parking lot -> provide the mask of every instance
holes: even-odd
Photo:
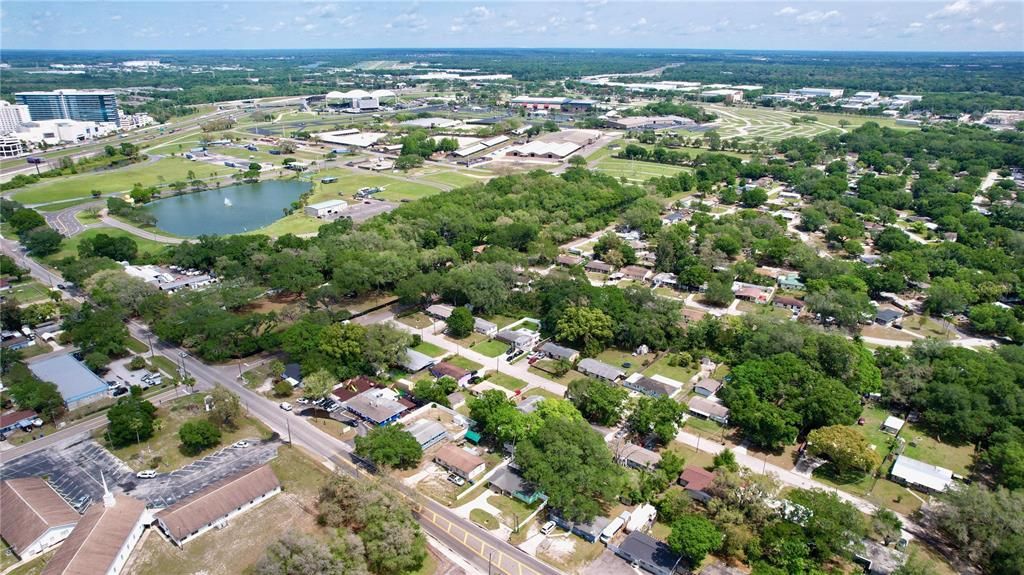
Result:
[[[58,492],[81,513],[93,502],[102,500],[104,480],[110,489],[117,488],[130,495],[145,500],[150,507],[166,507],[226,477],[249,467],[266,463],[276,457],[279,441],[249,440],[250,446],[246,448],[225,448],[173,472],[159,475],[151,479],[138,479],[130,468],[93,440],[86,439],[69,445],[56,446],[25,456],[6,464],[2,472],[5,479],[35,476],[45,476]]]
[[[351,218],[353,222],[358,223],[369,219],[375,216],[395,209],[398,204],[394,202],[372,199],[363,199],[356,202],[352,202],[338,215]]]

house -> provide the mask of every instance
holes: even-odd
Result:
[[[505,329],[498,332],[494,338],[499,341],[513,346],[521,350],[526,350],[534,347],[537,343],[540,335],[535,332],[521,329],[517,330],[509,330]]]
[[[906,554],[896,549],[885,546],[869,539],[862,540],[863,548],[854,554],[854,562],[860,564],[868,575],[889,575],[900,569],[905,563],[907,558]]]
[[[780,289],[797,291],[805,288],[805,285],[800,281],[800,277],[798,273],[794,272],[791,273],[779,275],[776,279],[778,286]]]
[[[0,481],[0,535],[18,557],[22,559],[37,555],[68,537],[80,519],[79,514],[41,477],[18,478]]]
[[[426,355],[411,348],[408,348],[401,364],[401,367],[410,373],[415,373],[435,364],[435,360],[431,357]]]
[[[611,265],[599,260],[592,260],[585,265],[585,270],[594,273],[609,274],[615,269]]]
[[[576,370],[585,375],[607,381],[613,383],[624,377],[625,373],[621,370],[615,367],[592,358],[585,358],[576,365]]]
[[[9,411],[0,415],[0,435],[6,435],[13,431],[20,429],[27,430],[33,428],[35,421],[38,417],[37,412],[30,410],[20,410],[18,411]]]
[[[588,522],[571,522],[564,519],[554,511],[549,516],[558,526],[574,534],[591,543],[597,542],[602,533],[607,526],[612,523],[612,520],[606,517],[599,516]]]
[[[624,541],[615,548],[615,553],[631,564],[642,568],[647,571],[656,575],[671,575],[675,573],[682,559],[680,555],[674,552],[667,544],[641,532],[633,531],[626,537]]]
[[[518,469],[510,465],[492,474],[488,481],[489,485],[503,495],[517,499],[530,506],[539,499],[546,499],[546,497],[527,482],[523,478]]]
[[[478,456],[466,450],[453,445],[444,445],[435,453],[433,461],[442,467],[466,480],[472,480],[484,472],[486,468],[486,464],[484,460]]]
[[[670,212],[661,218],[662,224],[665,226],[674,225],[685,221],[686,217],[685,213],[677,212]]]
[[[387,425],[395,421],[408,409],[406,405],[396,400],[396,394],[388,389],[374,388],[361,393],[350,399],[343,404],[346,409],[362,419],[377,426]]]
[[[556,257],[555,264],[565,267],[573,267],[578,265],[582,263],[582,258],[578,256],[569,254],[560,254]]]
[[[885,421],[881,424],[881,431],[894,435],[898,435],[905,423],[905,421],[898,417],[890,415],[886,417]]]
[[[460,392],[454,392],[446,396],[452,409],[457,409],[465,404],[465,395]]]
[[[302,381],[301,372],[301,366],[297,363],[290,363],[285,365],[285,369],[281,375],[281,379],[288,382],[294,388],[300,386]]]
[[[525,414],[529,414],[536,411],[540,403],[544,401],[546,397],[539,395],[535,395],[524,398],[516,407],[517,410]]]
[[[687,466],[678,478],[679,485],[683,487],[692,498],[698,501],[705,503],[711,499],[711,495],[707,491],[714,481],[716,474],[695,466]]]
[[[794,312],[799,312],[803,310],[806,304],[802,300],[788,296],[778,296],[773,299],[773,305],[776,307],[788,309]]]
[[[246,469],[223,479],[155,514],[156,524],[173,543],[180,547],[187,542],[212,529],[226,525],[230,519],[260,504],[281,491],[281,484],[270,465],[265,464]]]
[[[874,321],[877,324],[884,326],[891,326],[902,318],[904,314],[900,311],[886,308],[882,308],[877,310]]]
[[[64,400],[67,409],[72,410],[92,402],[108,397],[108,385],[94,373],[70,354],[64,354],[41,361],[27,364],[29,368],[38,379],[55,384]]]
[[[726,425],[728,424],[729,413],[729,409],[720,404],[701,397],[692,397],[688,403],[688,410],[693,414]]]
[[[890,472],[890,476],[898,483],[907,486],[914,487],[925,492],[943,492],[953,484],[953,474],[951,470],[919,461],[900,454],[896,459]]]
[[[419,419],[406,427],[405,431],[411,434],[419,443],[422,450],[426,450],[447,438],[448,434],[446,428],[438,422],[424,419]]]
[[[694,392],[704,397],[708,397],[714,395],[723,386],[722,382],[712,378],[706,378],[699,381],[694,387]]]
[[[678,390],[668,385],[638,373],[634,373],[623,382],[624,387],[650,397],[669,396],[674,395]]]
[[[677,275],[669,272],[663,272],[655,275],[652,279],[653,287],[668,286],[672,288],[676,288],[678,284],[678,279]]]
[[[653,470],[657,464],[661,461],[661,456],[657,453],[635,444],[619,439],[609,445],[616,462],[625,467],[641,470]]]
[[[452,306],[443,304],[435,304],[425,308],[425,313],[430,316],[440,320],[448,320],[454,309]]]
[[[775,288],[755,285],[742,282],[734,282],[732,288],[736,298],[762,304],[768,303],[771,299]]]
[[[482,334],[488,337],[493,337],[498,331],[498,327],[495,323],[479,318],[474,318],[474,331]]]
[[[552,342],[546,342],[540,347],[540,351],[544,353],[549,358],[557,360],[564,360],[573,363],[579,358],[579,352],[573,349],[558,345]]]
[[[443,361],[430,367],[428,372],[436,378],[447,377],[453,378],[461,387],[467,386],[473,374],[473,372]]]
[[[124,495],[116,496],[106,492],[101,503],[91,505],[42,571],[42,575],[75,575],[94,574],[117,575],[121,572],[142,535],[145,528],[153,519],[144,501]]]
[[[374,388],[378,386],[377,382],[364,375],[360,375],[344,382],[333,390],[332,394],[336,397],[338,402],[343,403],[362,393]]]
[[[625,266],[619,270],[627,280],[628,279],[640,282],[645,282],[653,275],[652,271],[646,268],[634,265],[628,265],[630,266]]]

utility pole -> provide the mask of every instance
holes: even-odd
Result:
[[[292,446],[292,442],[290,430],[290,421],[286,415],[285,417],[286,421],[286,425],[288,440],[288,444]]]

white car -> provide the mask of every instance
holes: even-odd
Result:
[[[458,475],[453,473],[448,476],[448,480],[457,486],[461,486],[465,485],[466,481],[462,477]]]
[[[540,531],[540,533],[544,535],[548,535],[556,526],[555,521],[549,521],[543,525]]]
[[[237,442],[232,445],[233,448],[246,448],[250,446],[249,442],[245,440],[242,440]]]
[[[136,474],[137,478],[146,479],[155,478],[157,474],[157,470],[145,470],[141,471]]]
[[[292,411],[293,407],[291,403],[287,402],[281,402],[279,406],[282,410],[288,411]]]

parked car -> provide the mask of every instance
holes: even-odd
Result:
[[[555,521],[549,521],[544,524],[540,530],[540,534],[547,535],[552,531],[553,531],[556,526]]]
[[[287,411],[292,411],[293,407],[291,403],[287,402],[281,402],[279,405],[280,409]]]
[[[465,485],[466,481],[461,477],[453,473],[448,476],[448,480],[457,486],[461,486]]]
[[[145,470],[141,471],[136,474],[137,478],[146,479],[155,478],[158,471],[150,469],[151,470]]]
[[[240,440],[240,441],[234,443],[231,447],[234,448],[246,448],[250,445],[248,441],[244,440]]]
[[[129,393],[129,389],[126,387],[117,387],[112,390],[111,396],[116,398],[125,395]]]

